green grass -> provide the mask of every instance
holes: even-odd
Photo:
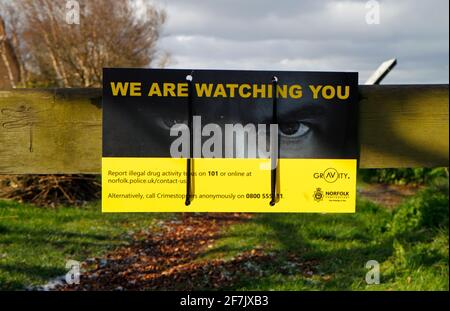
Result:
[[[367,201],[358,200],[356,214],[255,214],[251,220],[228,227],[212,248],[207,250],[199,260],[217,258],[229,259],[247,250],[261,248],[267,253],[274,253],[276,259],[260,267],[261,275],[257,277],[242,276],[230,289],[273,290],[448,290],[448,193],[444,190],[427,189],[394,210],[390,210]],[[54,209],[42,208],[12,202],[0,201],[0,290],[22,289],[30,285],[45,284],[49,279],[66,273],[65,262],[70,259],[81,261],[94,256],[99,256],[116,247],[130,242],[132,232],[140,230],[158,230],[157,222],[162,219],[174,218],[176,214],[101,214],[99,204],[91,204],[84,208],[64,207]],[[367,285],[365,281],[366,270],[365,265],[368,260],[377,260],[381,265],[381,285]],[[298,256],[297,262],[313,262],[313,276],[307,276],[292,264],[292,255]]]
[[[167,219],[175,214],[102,214],[98,203],[89,205],[83,208],[63,207],[55,209],[42,208],[0,200],[0,290],[22,289],[30,285],[37,285],[46,283],[49,279],[66,273],[65,262],[70,259],[82,261],[87,258],[103,254],[107,251],[130,241],[132,232],[142,229],[148,229],[156,224],[158,219]]]
[[[313,214],[255,214],[251,221],[235,225],[225,232],[215,246],[205,254],[204,258],[231,258],[244,251],[260,248],[277,255],[274,261],[261,267],[262,276],[256,277],[243,276],[231,289],[242,290],[448,290],[448,194],[441,197],[442,192],[435,195],[427,190],[404,204],[393,212],[370,202],[359,200],[357,204],[357,212],[351,215]],[[405,215],[404,210],[416,209],[423,200],[434,204],[421,209],[418,218],[426,220],[423,224],[400,232],[392,229],[392,224],[403,218],[394,215]],[[365,278],[367,271],[365,265],[368,260],[377,260],[380,264],[380,285],[366,285]],[[316,265],[312,276],[307,276],[290,263],[289,255],[296,255],[300,261],[313,261]],[[445,211],[441,218],[443,222],[430,224],[427,210],[434,211]],[[440,206],[445,204],[445,210]]]

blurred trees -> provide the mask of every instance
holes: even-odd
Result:
[[[4,21],[0,15],[0,88],[14,88],[20,79],[19,64],[15,53],[10,41],[7,36]]]
[[[0,23],[0,64],[4,63],[0,77],[7,82],[6,87],[102,87],[102,68],[107,67],[149,67],[153,65],[160,67],[167,65],[170,60],[170,55],[157,51],[156,44],[166,17],[165,12],[147,1],[129,0],[80,0],[75,2],[80,6],[79,23],[68,23],[66,16],[73,11],[75,1],[57,0],[0,0],[0,15],[6,23]],[[94,199],[98,199],[100,195],[100,184],[97,176],[81,175],[24,175],[20,176],[0,176],[0,196],[40,205],[79,204]]]
[[[21,85],[29,87],[101,87],[102,75],[102,67],[149,67],[158,61],[156,45],[162,26],[166,19],[165,11],[158,8],[148,2],[141,2],[129,0],[95,0],[78,1],[80,8],[80,24],[70,24],[65,20],[70,8],[66,8],[67,0],[20,0],[14,1],[0,0],[0,13],[6,21],[6,32],[20,64]],[[158,56],[162,63],[167,63],[167,54],[163,54]]]

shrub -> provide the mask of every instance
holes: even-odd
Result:
[[[448,178],[446,168],[403,168],[399,169],[361,169],[358,173],[364,182],[375,182],[391,184],[427,184],[432,183],[435,179],[444,178]]]
[[[390,228],[393,234],[401,234],[417,232],[423,229],[437,228],[446,226],[448,227],[449,218],[448,199],[448,187],[442,188],[433,187],[422,190],[415,196],[409,199],[398,208],[394,213]]]

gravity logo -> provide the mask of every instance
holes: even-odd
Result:
[[[316,179],[322,179],[329,183],[333,183],[337,181],[339,179],[349,179],[348,173],[342,173],[338,172],[335,168],[329,168],[322,172],[315,172],[312,176]]]

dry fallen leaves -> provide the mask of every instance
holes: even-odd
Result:
[[[229,287],[242,276],[262,276],[264,264],[272,264],[275,254],[265,254],[262,249],[258,248],[242,253],[230,260],[215,259],[211,260],[200,260],[199,255],[212,246],[214,241],[220,233],[222,227],[250,218],[250,214],[214,214],[192,214],[188,216],[184,215],[181,221],[173,221],[163,224],[161,232],[141,231],[134,235],[135,241],[132,245],[115,250],[103,258],[96,258],[90,259],[83,264],[83,271],[79,285],[68,285],[57,288],[59,290],[179,290],[216,289]],[[301,270],[311,271],[310,265],[306,264],[304,269],[300,263],[294,263]]]

